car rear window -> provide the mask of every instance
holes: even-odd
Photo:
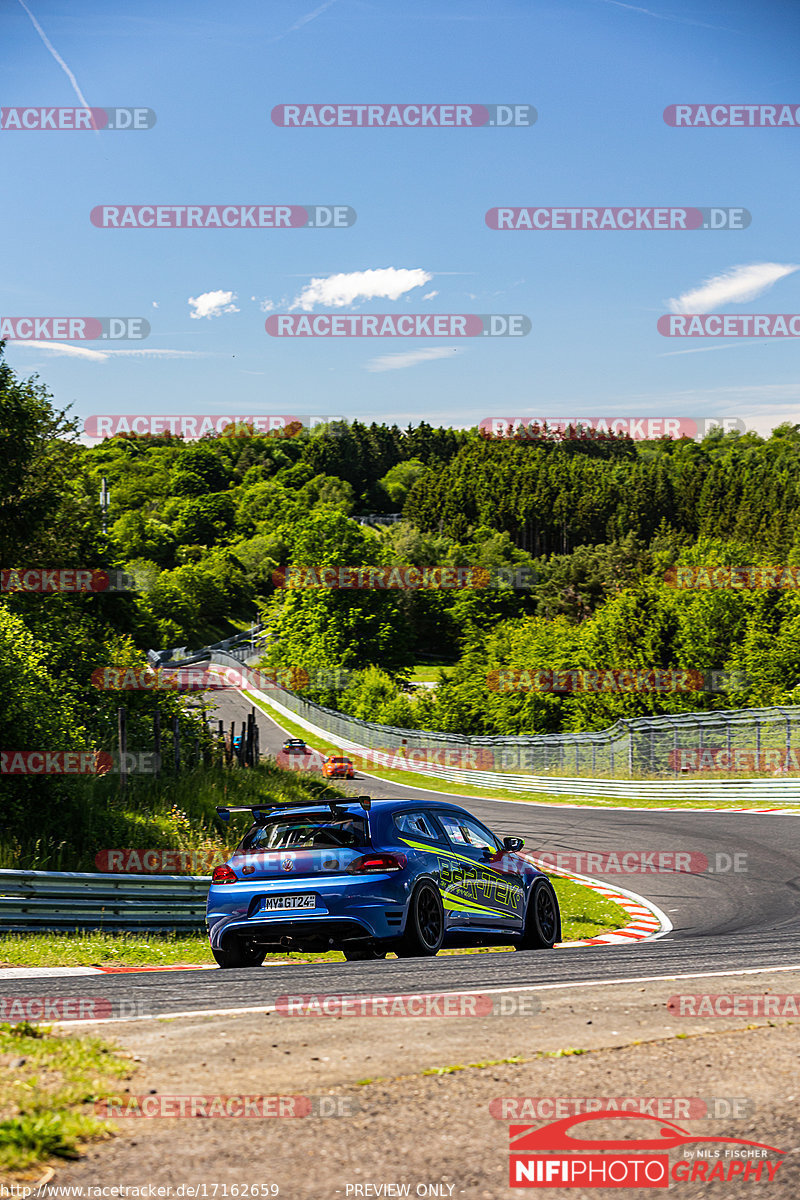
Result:
[[[290,817],[282,815],[271,818],[262,824],[254,825],[247,833],[238,847],[239,851],[258,850],[311,849],[343,846],[348,847],[361,847],[369,845],[368,828],[364,817],[345,815],[341,816],[294,814]]]
[[[442,841],[442,836],[434,821],[429,815],[422,812],[405,812],[395,814],[394,820],[398,831],[424,837],[429,840],[436,841]]]

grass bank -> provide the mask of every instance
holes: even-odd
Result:
[[[94,1103],[115,1093],[115,1084],[132,1074],[133,1062],[110,1045],[98,1039],[55,1034],[48,1029],[23,1022],[16,1024],[0,1023],[0,1180],[32,1179],[42,1174],[40,1164],[54,1158],[76,1159],[85,1143],[111,1136],[112,1129],[107,1122],[94,1115]]]

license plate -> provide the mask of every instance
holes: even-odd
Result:
[[[292,909],[314,909],[316,905],[316,898],[314,894],[300,894],[294,895],[268,896],[263,899],[261,911]]]

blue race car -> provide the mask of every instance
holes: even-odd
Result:
[[[375,800],[363,798],[216,809],[224,821],[234,812],[252,811],[253,823],[229,861],[213,870],[206,914],[212,952],[221,968],[258,966],[270,952],[341,950],[348,960],[383,959],[390,950],[400,957],[434,956],[444,946],[513,944],[521,950],[552,948],[561,936],[558,900],[549,879],[518,853],[525,843],[518,837],[499,838],[463,808],[443,801]]]

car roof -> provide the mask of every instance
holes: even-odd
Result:
[[[446,801],[422,799],[404,798],[383,798],[373,799],[371,803],[371,809],[379,811],[400,811],[404,810],[415,811],[421,808],[430,809],[432,808],[460,813],[464,813],[468,811],[462,807]]]

